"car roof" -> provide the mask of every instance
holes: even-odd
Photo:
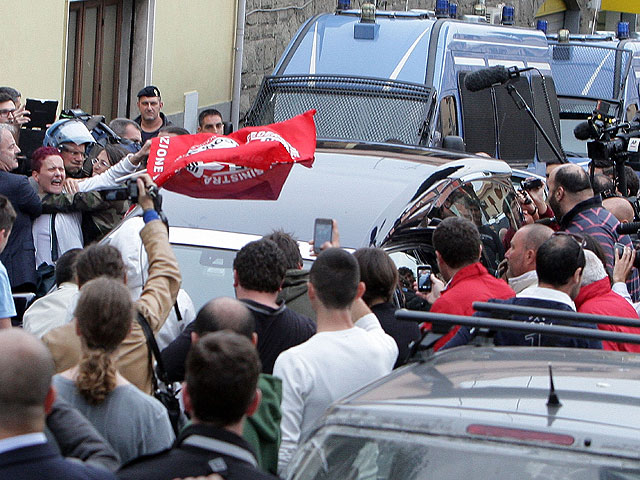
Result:
[[[314,218],[335,218],[338,222],[342,246],[352,248],[369,245],[374,232],[389,231],[401,213],[425,191],[430,178],[458,178],[473,174],[483,177],[493,174],[508,178],[512,170],[504,162],[439,150],[399,146],[393,147],[385,146],[386,151],[378,151],[379,145],[365,146],[354,143],[329,142],[317,149],[314,164],[310,168],[300,164],[282,166],[276,165],[272,169],[291,168],[276,200],[248,199],[219,199],[195,198],[163,189],[163,208],[172,227],[213,230],[258,235],[264,235],[280,227],[297,238],[307,240],[312,237]]]
[[[324,420],[325,424],[384,427],[405,431],[470,436],[466,431],[469,424],[482,424],[500,427],[538,430],[574,436],[575,441],[571,447],[601,453],[628,456],[636,459],[640,457],[640,438],[637,433],[640,428],[640,356],[630,353],[583,349],[512,347],[474,347],[467,346],[438,353],[423,363],[416,363],[396,371],[334,404]],[[549,365],[553,366],[553,385],[562,405],[556,409],[547,407],[550,381]]]

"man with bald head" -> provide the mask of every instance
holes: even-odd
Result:
[[[539,247],[553,234],[553,230],[546,226],[534,223],[520,228],[514,235],[510,243],[510,247],[505,254],[507,261],[507,278],[509,284],[516,294],[531,286],[536,286],[538,282],[538,278],[536,272],[536,255]]]
[[[2,478],[21,479],[116,479],[111,473],[74,462],[67,461],[49,444],[43,432],[46,414],[50,412],[55,398],[55,391],[51,385],[51,379],[55,371],[54,362],[47,348],[33,336],[19,329],[0,330],[0,470]]]
[[[243,302],[229,297],[220,297],[210,301],[201,308],[194,321],[189,324],[178,338],[162,351],[162,358],[172,381],[183,381],[185,374],[185,362],[190,347],[208,333],[226,330],[232,331],[248,338],[255,347],[258,341],[253,314]],[[280,405],[282,397],[282,383],[280,379],[272,375],[261,373],[258,380],[258,387],[262,393],[262,400],[256,412],[244,422],[243,438],[253,446],[259,465],[264,470],[276,475],[277,469],[278,450],[280,445],[280,426],[281,414]]]
[[[610,211],[620,223],[628,223],[633,221],[635,215],[632,204],[624,197],[615,196],[604,199],[602,202],[603,207]]]
[[[614,215],[603,207],[600,195],[594,195],[587,173],[580,166],[573,164],[565,164],[552,171],[549,177],[548,184],[549,194],[547,200],[560,224],[561,230],[578,234],[589,234],[600,244],[604,252],[607,263],[606,267],[612,271],[614,264],[614,246],[616,241],[632,248],[631,240],[628,235],[618,235],[616,231],[619,222]],[[631,296],[634,301],[640,300],[640,283],[638,277],[638,271],[634,268],[627,285]]]

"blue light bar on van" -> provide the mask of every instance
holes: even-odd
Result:
[[[351,4],[350,0],[338,0],[337,5],[337,9],[338,11],[342,10],[346,10],[350,9]]]
[[[455,19],[457,18],[457,13],[458,5],[454,3],[450,3],[449,6],[449,17]]]
[[[447,0],[436,0],[436,7],[435,9],[437,18],[444,18],[449,17],[449,1]]]
[[[536,25],[536,29],[539,30],[543,31],[546,35],[547,32],[548,26],[548,21],[546,20],[537,20]]]
[[[514,23],[514,17],[515,11],[514,7],[509,5],[504,5],[502,11],[502,19],[501,23],[504,25],[513,25]]]
[[[617,27],[617,38],[620,39],[625,39],[629,38],[630,33],[629,22],[618,22]]]

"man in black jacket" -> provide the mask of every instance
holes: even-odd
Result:
[[[263,373],[272,374],[274,362],[281,352],[306,341],[316,332],[316,326],[310,318],[295,312],[276,298],[283,285],[286,272],[286,258],[280,248],[272,240],[262,239],[246,244],[237,254],[233,264],[234,272],[234,286],[237,298],[247,305],[254,315],[258,340],[257,348],[262,362]]]
[[[126,465],[118,474],[121,479],[148,479],[161,480],[218,473],[228,480],[250,479],[265,480],[277,478],[258,470],[256,459],[249,446],[241,437],[245,417],[253,414],[258,408],[262,395],[256,384],[261,368],[257,352],[248,338],[229,331],[221,331],[206,335],[193,346],[187,359],[186,380],[183,392],[185,408],[191,415],[192,424],[183,430],[174,448],[154,455],[142,457]]]
[[[0,256],[0,260],[5,266],[11,283],[12,291],[17,292],[35,291],[36,281],[35,249],[32,234],[32,220],[42,213],[42,205],[40,199],[29,183],[27,177],[10,172],[18,167],[17,155],[20,151],[13,137],[10,126],[0,123],[0,193],[6,196],[12,204],[17,214],[7,245]]]

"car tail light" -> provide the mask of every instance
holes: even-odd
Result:
[[[507,428],[485,425],[472,424],[467,427],[467,433],[471,434],[497,438],[507,438],[532,442],[541,442],[567,446],[573,444],[575,440],[572,436],[567,435],[543,432],[531,430]]]

